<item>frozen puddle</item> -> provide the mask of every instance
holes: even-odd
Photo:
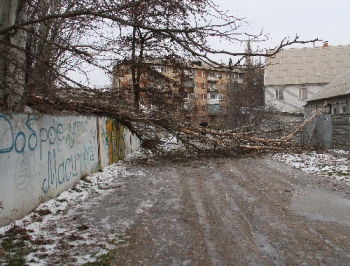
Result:
[[[291,207],[293,210],[313,220],[317,220],[329,222],[335,222],[350,226],[350,200],[341,196],[337,194],[322,190],[314,189],[307,188],[300,191],[294,195],[292,200]]]

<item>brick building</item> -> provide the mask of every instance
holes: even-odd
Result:
[[[141,86],[150,86],[157,89],[163,93],[164,97],[168,97],[170,93],[178,95],[182,98],[182,105],[184,109],[189,111],[189,116],[194,122],[198,122],[204,118],[208,120],[209,126],[219,126],[222,122],[227,107],[228,93],[228,89],[234,84],[243,84],[243,70],[237,67],[231,70],[225,67],[219,68],[215,68],[205,65],[201,62],[194,62],[185,67],[179,68],[166,63],[159,64],[151,63],[147,64],[147,68],[154,70],[156,74],[151,77],[146,75],[140,81]],[[116,89],[122,89],[132,85],[131,72],[129,67],[123,65],[115,68],[114,83],[113,87]],[[172,86],[166,85],[160,81],[161,79],[157,79],[157,73],[168,79],[172,80],[176,86]]]

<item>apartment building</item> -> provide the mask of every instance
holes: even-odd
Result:
[[[199,64],[191,67],[189,76],[193,85],[193,92],[189,93],[184,100],[184,105],[185,109],[191,109],[195,111],[194,119],[197,123],[204,118],[207,119],[210,126],[217,126],[221,124],[227,108],[228,96],[228,91],[231,86],[232,88],[233,83],[243,84],[243,73],[242,69],[237,68],[233,70],[229,70],[226,68],[217,69]]]
[[[196,61],[182,68],[175,67],[170,64],[164,63],[161,64],[149,63],[148,67],[153,70],[178,84],[177,86],[167,87],[165,90],[162,83],[155,77],[150,78],[145,76],[142,80],[142,86],[149,86],[152,84],[162,91],[166,91],[172,90],[172,93],[182,97],[184,109],[189,111],[189,116],[194,122],[198,122],[205,118],[208,122],[210,126],[219,126],[226,112],[228,97],[228,89],[234,84],[243,84],[243,72],[242,68],[234,68],[231,70],[225,67],[219,68],[214,68],[206,65],[201,62]],[[119,71],[115,71],[114,88],[120,89],[132,83],[130,70],[126,66],[118,67]]]

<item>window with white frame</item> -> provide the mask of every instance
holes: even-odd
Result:
[[[307,99],[307,88],[300,88],[298,94],[298,99],[305,100],[303,99]]]
[[[206,94],[202,94],[202,100],[206,100]]]
[[[203,77],[207,76],[205,75],[205,71],[202,71],[202,77]]]
[[[202,89],[205,89],[205,83],[200,84],[202,85]]]
[[[279,89],[280,90],[275,90],[275,99],[280,100],[284,100],[284,95],[283,90]]]

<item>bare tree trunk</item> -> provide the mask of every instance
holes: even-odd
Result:
[[[0,103],[0,110],[14,112],[24,111],[23,105],[21,109],[21,99],[24,93],[25,73],[25,65],[26,57],[25,52],[27,35],[24,31],[18,30],[14,30],[9,33],[0,35],[0,98],[2,101],[2,107]],[[26,19],[26,15],[23,11],[24,1],[20,0],[2,0],[0,3],[0,29],[4,29],[13,25]]]

